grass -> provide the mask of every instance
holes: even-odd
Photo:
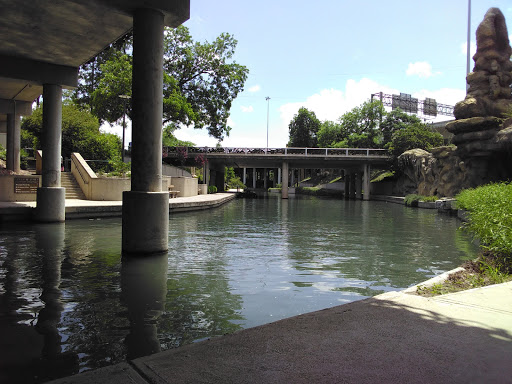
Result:
[[[414,194],[408,194],[410,195],[406,195],[404,200],[406,205],[409,206],[417,206],[419,201],[424,202],[434,202],[440,198],[437,196],[426,196]]]
[[[445,282],[428,287],[420,285],[417,290],[418,294],[428,296],[449,293],[494,284],[512,281],[512,184],[508,182],[488,184],[474,189],[464,190],[456,196],[458,208],[466,210],[468,215],[468,221],[464,223],[462,228],[472,234],[480,243],[483,253],[474,261],[468,261],[463,266],[465,270],[451,275]]]

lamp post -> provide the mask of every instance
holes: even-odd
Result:
[[[126,95],[119,95],[119,99],[120,98],[124,100],[124,104],[123,123],[122,144],[121,155],[121,159],[124,164],[125,144],[125,139],[126,119],[126,110],[127,100],[131,98],[130,96]]]
[[[267,96],[265,99],[267,102],[267,136],[266,149],[268,153],[268,147],[269,129],[269,103],[270,97]]]

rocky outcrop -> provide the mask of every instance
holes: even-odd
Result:
[[[491,8],[487,12],[482,22],[477,29],[476,33],[477,45],[477,52],[473,57],[475,64],[473,71],[467,77],[467,82],[469,86],[465,100],[456,104],[454,111],[455,119],[465,119],[475,117],[485,117],[489,116],[502,117],[512,104],[512,98],[510,86],[512,82],[512,63],[510,59],[512,54],[505,19],[501,11],[497,8]]]

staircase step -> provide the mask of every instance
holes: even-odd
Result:
[[[66,189],[65,199],[85,199],[85,196],[80,187],[78,183],[75,179],[71,172],[61,172],[61,186]]]

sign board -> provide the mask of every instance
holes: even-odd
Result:
[[[410,94],[400,93],[400,95],[392,95],[392,110],[399,108],[405,112],[418,114],[418,98],[412,98]]]
[[[434,116],[437,116],[437,103],[435,99],[430,98],[426,98],[424,102],[423,109],[424,116],[425,115]]]
[[[14,180],[14,193],[17,194],[37,193],[37,189],[39,186],[39,178],[37,177],[15,177]]]

